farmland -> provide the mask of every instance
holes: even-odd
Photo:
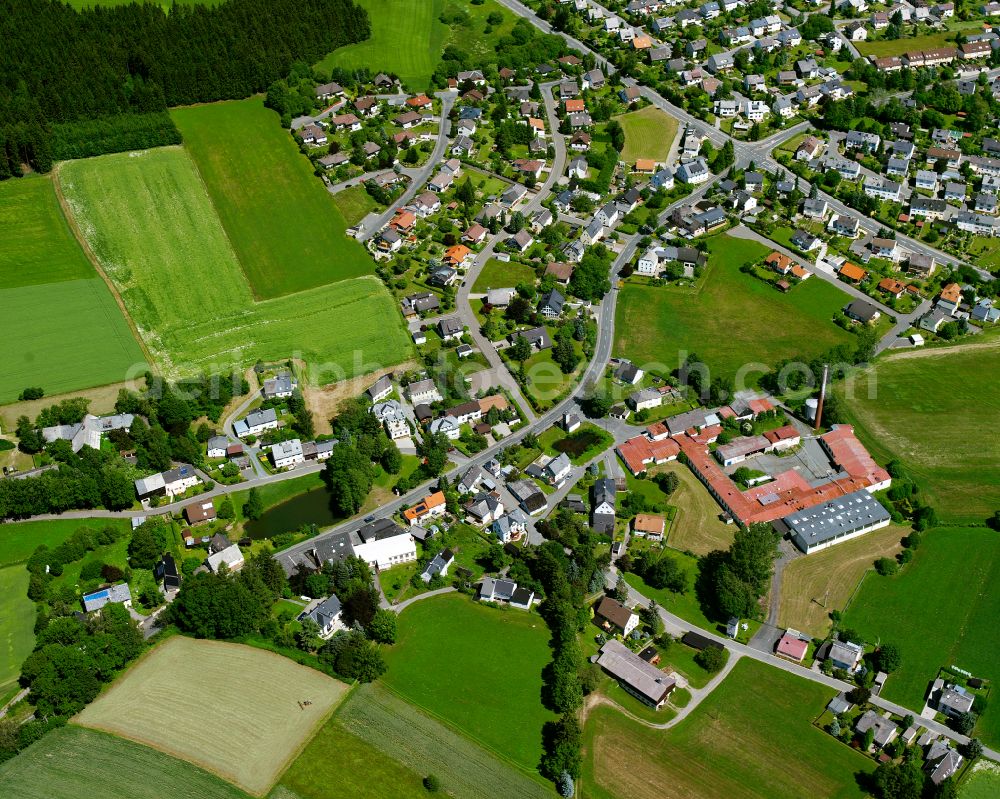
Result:
[[[387,686],[417,706],[449,722],[492,751],[503,753],[525,769],[534,770],[541,755],[541,729],[544,722],[554,717],[540,706],[541,670],[550,658],[547,627],[537,614],[511,610],[504,612],[479,604],[462,595],[450,595],[422,601],[406,609],[400,616],[398,642],[386,655],[388,669],[384,679]]]
[[[455,44],[474,57],[494,55],[496,39],[512,30],[514,18],[494,0],[471,6],[458,0],[357,0],[359,5],[369,11],[372,33],[368,40],[337,49],[326,57],[318,66],[322,71],[337,67],[348,69],[368,68],[374,73],[380,70],[397,74],[406,86],[414,91],[427,89],[432,74],[441,62],[441,55],[447,44]],[[486,17],[497,10],[504,14],[504,22],[486,34]],[[440,18],[443,12],[449,16],[449,24],[443,23]]]
[[[795,798],[808,795],[840,799],[866,796],[855,781],[857,773],[872,771],[872,762],[839,743],[811,724],[832,694],[830,690],[745,658],[713,693],[679,725],[667,732],[646,728],[608,707],[597,707],[591,712],[585,733],[583,794],[594,799],[628,798],[633,799],[711,799],[722,796],[739,799],[768,795],[769,799]]]
[[[175,109],[170,114],[184,136],[185,148],[192,158],[256,299],[268,299],[375,272],[372,260],[360,244],[344,235],[347,226],[334,200],[314,176],[308,160],[301,156],[288,133],[280,127],[275,112],[265,109],[260,98]]]
[[[0,568],[25,562],[37,547],[44,544],[50,548],[55,548],[82,526],[113,526],[120,529],[130,529],[130,520],[109,518],[96,520],[58,519],[12,523],[6,523],[0,526]]]
[[[34,641],[34,604],[26,595],[29,577],[27,569],[22,566],[0,567],[0,707],[18,690],[17,680],[22,663],[32,650]]]
[[[817,355],[833,346],[850,341],[853,336],[832,324],[833,315],[845,302],[841,291],[819,279],[809,279],[785,296],[757,278],[738,271],[745,261],[756,261],[766,255],[766,249],[754,242],[720,235],[709,241],[710,258],[706,273],[696,288],[659,288],[627,283],[620,291],[616,314],[614,354],[628,358],[642,366],[660,364],[661,371],[672,372],[689,353],[696,353],[717,374],[733,377],[744,364],[760,364],[764,369],[785,357]],[[760,377],[761,371],[751,371],[746,378],[748,385]]]
[[[855,381],[851,397],[845,384],[836,385],[837,396],[847,417],[858,426],[858,435],[878,460],[886,461],[895,458],[902,460],[923,492],[924,500],[933,506],[944,521],[959,524],[980,522],[1000,506],[1000,472],[994,467],[1000,459],[1000,440],[993,436],[978,436],[974,446],[954,446],[954,430],[977,430],[985,421],[1000,418],[1000,397],[995,390],[995,377],[1000,369],[1000,340],[994,338],[984,344],[955,348],[941,348],[887,356]]]
[[[678,121],[654,106],[648,106],[642,110],[630,112],[616,118],[625,133],[625,147],[621,154],[621,159],[631,166],[638,159],[652,159],[658,162],[666,162],[672,144],[677,134]]]
[[[345,685],[275,654],[244,646],[176,637],[159,646],[128,671],[112,687],[81,712],[76,720],[82,725],[111,732],[185,759],[217,774],[254,794],[266,791],[347,690]],[[178,691],[176,681],[179,674],[198,675]],[[306,699],[312,702],[307,707],[299,704]]]
[[[111,293],[90,264],[63,217],[51,177],[30,177],[0,183],[0,311],[5,323],[5,347],[4,368],[0,378],[0,404],[14,401],[23,387],[38,385],[53,394],[121,381],[133,366],[145,364],[144,356]]]
[[[953,665],[994,681],[1000,680],[1000,661],[996,658],[995,621],[1000,611],[1000,536],[986,528],[943,528],[926,533],[913,561],[894,577],[867,576],[844,616],[843,626],[856,630],[869,641],[893,641],[902,653],[902,667],[890,676],[881,695],[910,707],[922,707],[927,688],[940,667]],[[989,745],[1000,745],[1000,709],[991,704],[980,720],[976,733]]]
[[[189,799],[248,799],[246,794],[215,776],[153,749],[109,735],[73,726],[53,731],[12,760],[0,765],[0,795],[22,799],[75,799],[100,796],[106,799],[163,799],[165,784],[170,786],[169,795]]]
[[[393,786],[383,786],[384,793],[378,793],[378,799],[412,795],[405,792],[410,785],[408,773],[423,775],[434,773],[441,781],[443,790],[454,796],[472,799],[491,799],[500,796],[516,799],[541,799],[551,795],[551,788],[524,772],[504,754],[488,751],[452,729],[440,719],[419,710],[377,683],[357,688],[337,712],[332,722],[335,731],[345,730],[365,744],[365,749],[350,741],[347,745],[363,756],[373,748],[383,756],[374,759],[374,767],[389,773],[399,773],[386,759],[390,758],[405,767],[398,793]],[[489,714],[483,712],[484,720],[502,731],[512,717],[509,713]],[[309,748],[281,781],[287,785],[310,753]],[[325,784],[323,793],[303,791],[303,799],[328,799]],[[371,785],[362,785],[361,793],[345,793],[350,797],[361,795],[371,796]],[[452,671],[437,674],[440,682],[449,684]],[[362,773],[356,777],[347,777],[348,785],[365,777]],[[323,758],[331,758],[328,750],[322,752]],[[291,782],[298,791],[302,783]]]
[[[784,568],[778,622],[781,627],[791,627],[818,637],[825,637],[830,628],[829,612],[843,609],[866,572],[878,557],[894,557],[902,548],[900,541],[909,529],[894,525],[884,528],[811,555],[794,559]]]
[[[185,150],[165,147],[155,151],[115,155],[65,163],[60,171],[62,185],[79,228],[119,291],[138,329],[163,370],[172,376],[217,368],[248,365],[258,359],[276,360],[295,355],[324,370],[314,382],[328,382],[405,359],[411,348],[389,296],[373,278],[351,280],[256,304],[205,187]],[[351,322],[375,318],[388,320],[381,328]]]

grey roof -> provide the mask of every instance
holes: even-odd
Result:
[[[100,609],[110,603],[122,603],[131,601],[131,596],[129,587],[127,583],[118,584],[83,596],[83,601],[86,612],[91,612]]]
[[[290,372],[282,372],[275,376],[264,381],[263,392],[266,396],[290,392],[293,388],[293,381]]]
[[[421,574],[421,578],[427,583],[435,576],[442,573],[454,560],[454,553],[449,549],[444,549],[433,558]]]
[[[229,440],[227,436],[221,435],[211,436],[207,442],[207,450],[220,449],[225,450],[229,444]]]
[[[617,640],[611,639],[602,646],[597,663],[610,674],[655,705],[659,704],[674,686],[675,680],[642,659]]]
[[[306,616],[317,624],[321,629],[325,629],[334,621],[341,611],[341,603],[339,599],[335,594],[332,594],[309,612]]]
[[[792,532],[793,536],[808,546],[813,546],[836,538],[858,529],[889,520],[890,514],[867,490],[863,489],[786,516],[783,521]]]
[[[397,524],[389,518],[377,519],[359,528],[357,532],[358,537],[362,543],[366,543],[393,538],[400,535],[409,533],[406,529]]]
[[[560,314],[565,303],[565,297],[556,289],[552,289],[541,297],[539,304],[540,309],[549,308],[554,315]]]
[[[616,501],[616,485],[614,480],[610,478],[600,478],[595,481],[592,491],[595,506],[605,503],[615,506]]]

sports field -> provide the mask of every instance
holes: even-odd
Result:
[[[541,755],[541,729],[545,721],[555,718],[540,703],[542,669],[551,658],[548,629],[537,614],[512,610],[505,612],[476,603],[463,595],[447,595],[415,603],[400,615],[398,643],[385,654],[388,668],[383,679],[387,686],[418,707],[446,720],[486,747],[507,756],[526,769],[535,770]]]
[[[542,783],[521,772],[512,764],[497,757],[397,696],[379,683],[356,688],[285,773],[271,799],[286,799],[285,790],[302,799],[352,799],[363,796],[379,799],[416,799],[427,794],[421,783],[422,776],[433,773],[441,780],[443,790],[454,796],[487,799],[500,796],[522,799],[540,799],[549,794]]]
[[[80,230],[118,289],[148,347],[164,371],[171,376],[299,356],[325,372],[315,382],[327,382],[403,361],[412,350],[389,293],[373,278],[359,278],[256,303],[192,158],[182,148],[162,148],[152,151],[125,153],[65,163],[60,170],[61,184]]]
[[[741,273],[738,268],[746,261],[758,261],[768,250],[756,242],[720,235],[709,240],[710,256],[706,274],[694,289],[652,287],[628,283],[620,290],[616,313],[614,354],[631,359],[644,368],[651,364],[666,372],[676,369],[688,354],[695,353],[712,369],[731,378],[744,364],[760,364],[766,369],[782,358],[801,355],[812,357],[836,345],[851,341],[853,336],[832,323],[833,314],[844,305],[846,295],[817,277],[806,281],[785,296],[755,277]],[[763,372],[756,370],[749,372],[745,383],[752,387]]]
[[[720,686],[679,725],[668,732],[646,728],[605,705],[592,710],[585,732],[584,770],[581,793],[589,799],[758,799],[797,799],[807,796],[841,799],[867,796],[855,782],[858,772],[871,772],[875,764],[810,724],[833,694],[831,690],[751,660],[743,658]]]
[[[1000,534],[985,528],[941,528],[926,533],[913,561],[894,577],[867,576],[844,616],[843,627],[855,629],[869,641],[896,642],[902,655],[902,667],[890,676],[881,695],[918,711],[923,705],[927,688],[941,666],[956,666],[984,678],[1000,682],[1000,665],[996,645],[996,621],[1000,613]],[[1000,708],[992,702],[976,727],[976,734],[991,746],[1000,745]]]
[[[19,689],[17,682],[23,661],[32,651],[34,639],[35,606],[26,596],[30,573],[22,566],[0,567],[0,707]]]
[[[346,685],[274,653],[236,644],[192,639],[176,636],[153,650],[75,718],[79,724],[117,734],[189,761],[220,776],[253,794],[265,793],[346,692]]]
[[[874,368],[856,380],[853,389],[838,383],[835,389],[846,414],[857,424],[859,436],[880,462],[900,458],[922,490],[926,501],[933,506],[944,521],[961,524],[980,522],[1000,507],[1000,439],[993,435],[977,435],[975,431],[993,427],[1000,418],[1000,394],[996,389],[1000,363],[1000,339],[993,337],[988,342],[959,347],[921,350],[883,356]],[[956,430],[971,433],[973,439],[964,444],[954,441]],[[869,397],[870,387],[876,396]]]
[[[279,126],[276,114],[264,108],[260,98],[175,109],[170,114],[184,137],[184,148],[191,156],[256,299],[268,299],[346,279],[375,273],[373,261],[360,244],[344,235],[347,226],[334,200],[312,173],[309,161],[301,155],[287,132]]]
[[[15,758],[0,765],[0,796],[22,799],[77,799],[100,796],[104,799],[163,799],[167,796],[188,799],[247,799],[247,794],[201,769],[152,749],[114,736],[73,726],[68,726],[49,733]]]
[[[665,162],[678,129],[678,121],[653,105],[640,110],[627,113],[614,118],[622,125],[625,136],[625,146],[620,159],[633,166],[636,159],[652,159],[659,162]]]
[[[0,404],[14,401],[25,386],[42,386],[49,395],[123,380],[131,367],[145,363],[143,354],[118,306],[71,233],[61,211],[50,176],[31,176],[0,183],[0,316],[4,321],[4,343],[0,351],[4,367],[0,374]]]
[[[373,73],[383,71],[396,74],[411,90],[425,90],[446,46],[452,44],[475,59],[495,55],[496,40],[510,31],[515,20],[514,16],[494,0],[488,0],[478,5],[471,5],[461,0],[355,0],[369,12],[372,35],[365,41],[337,49],[316,66],[323,71],[338,66],[347,69],[367,68]],[[500,11],[505,20],[488,34],[485,30],[487,15]],[[442,13],[448,14],[448,25],[440,21]]]
[[[855,590],[866,571],[871,569],[875,560],[880,557],[893,557],[902,549],[901,538],[908,533],[908,528],[891,524],[890,526],[813,554],[795,558],[785,567],[782,578],[778,623],[782,627],[791,627],[818,637],[825,637],[831,626],[830,611],[843,609]]]

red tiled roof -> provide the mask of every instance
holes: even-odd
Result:
[[[646,465],[650,463],[662,463],[677,457],[680,451],[680,447],[675,439],[669,438],[654,441],[641,434],[626,441],[617,447],[617,451],[625,464],[633,474],[637,474],[645,470]]]
[[[799,437],[799,433],[793,425],[786,425],[774,430],[767,431],[763,433],[764,437],[773,443],[794,438]]]
[[[776,653],[800,662],[808,650],[808,642],[792,636],[786,632],[779,641],[776,648]]]
[[[755,416],[764,413],[769,412],[774,410],[774,406],[765,397],[760,399],[753,399],[748,402],[748,407]]]

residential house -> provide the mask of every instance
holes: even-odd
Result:
[[[617,490],[615,481],[610,478],[598,478],[592,488],[592,512],[591,525],[594,530],[601,533],[609,534],[613,532],[615,523],[616,503],[616,496]]]
[[[175,468],[134,481],[136,492],[139,499],[144,500],[154,496],[161,496],[174,497],[201,483],[194,467],[188,464],[180,464]]]
[[[249,435],[257,436],[267,430],[278,428],[278,421],[276,411],[272,408],[251,411],[244,419],[236,421],[233,426],[234,432],[238,437],[243,438]]]
[[[446,501],[443,492],[437,491],[426,496],[409,508],[403,511],[403,517],[410,526],[423,523],[427,520],[443,517],[446,512]]]
[[[665,518],[656,514],[641,513],[634,518],[632,524],[632,532],[636,537],[649,539],[651,541],[663,541],[665,526]]]
[[[545,495],[532,480],[522,479],[508,483],[507,488],[518,502],[521,508],[529,515],[535,515],[546,510],[548,506]]]
[[[420,575],[422,581],[428,583],[437,576],[446,577],[450,566],[454,563],[455,557],[451,549],[446,548],[437,554],[428,564]]]
[[[844,309],[844,313],[848,318],[863,324],[869,324],[880,318],[881,312],[872,304],[864,300],[854,299]]]
[[[128,583],[123,583],[83,595],[82,600],[85,612],[89,613],[97,611],[109,604],[121,604],[127,608],[132,608],[132,599]]]
[[[639,625],[639,616],[626,606],[612,597],[605,595],[594,608],[594,614],[595,622],[604,629],[616,632],[626,637]]]
[[[240,570],[243,566],[245,562],[242,552],[237,544],[232,544],[226,548],[209,555],[206,560],[206,564],[209,570],[214,573],[218,573],[224,563],[230,573]]]
[[[406,392],[409,399],[414,405],[421,404],[430,404],[434,402],[441,401],[442,397],[433,379],[427,378],[410,383],[407,387]]]

